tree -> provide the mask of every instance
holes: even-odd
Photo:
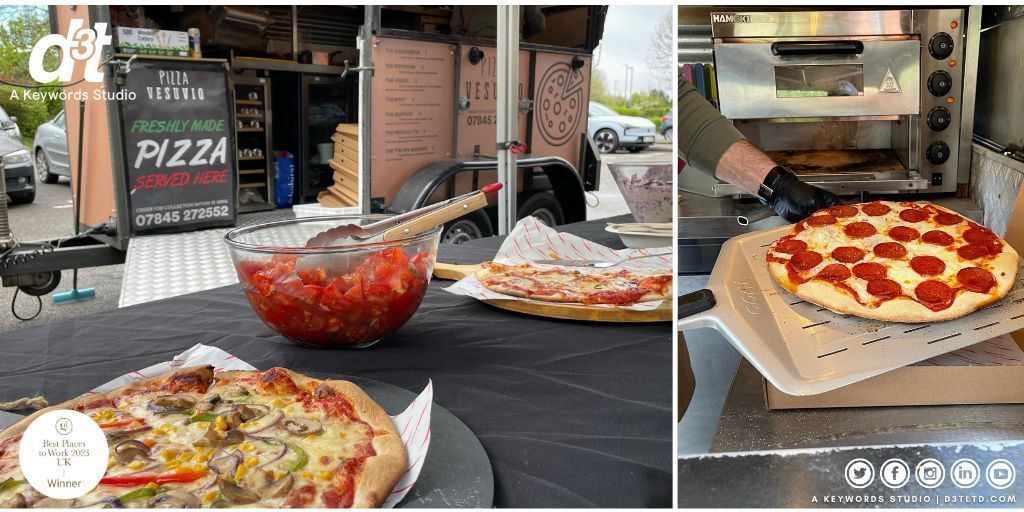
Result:
[[[651,34],[647,54],[647,67],[653,78],[657,79],[659,89],[669,88],[671,86],[676,66],[676,29],[672,12],[670,8],[662,18]]]
[[[28,64],[32,49],[38,40],[50,33],[48,12],[46,6],[12,5],[14,6],[0,6],[0,78],[26,83],[31,81]],[[44,57],[46,69],[54,69],[57,64],[57,56],[52,50]]]

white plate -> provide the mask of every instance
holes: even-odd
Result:
[[[623,232],[616,229],[611,226],[606,226],[606,231],[617,234],[620,238],[626,247],[639,249],[648,248],[668,247],[672,245],[673,241],[673,237],[671,233],[645,233]]]

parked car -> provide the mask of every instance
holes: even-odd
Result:
[[[35,187],[32,160],[30,154],[21,141],[20,136],[16,138],[5,135],[0,135],[0,157],[3,163],[7,195],[13,204],[30,203],[35,199]]]
[[[672,141],[673,133],[673,119],[674,119],[672,111],[668,111],[662,118],[662,123],[659,125],[658,130],[659,134],[663,137],[665,141],[670,142]]]
[[[56,183],[59,176],[70,177],[70,164],[67,139],[65,114],[62,110],[54,119],[41,125],[37,129],[33,144],[33,153],[35,160],[36,176],[39,182],[50,183]]]
[[[4,133],[20,141],[21,137],[21,133],[17,123],[17,118],[9,116],[1,106],[0,108],[0,132]]]
[[[626,149],[631,152],[638,152],[648,147],[654,143],[656,134],[654,123],[644,118],[621,115],[605,105],[595,102],[589,102],[588,134],[600,153],[612,153],[621,148]]]

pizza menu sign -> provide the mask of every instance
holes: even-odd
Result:
[[[232,225],[236,217],[236,162],[228,80],[225,67],[220,62],[177,62],[157,60],[139,60],[134,63],[122,88],[127,99],[120,101],[129,210],[133,234],[186,231],[202,227]]]

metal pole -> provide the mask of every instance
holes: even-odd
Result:
[[[500,145],[516,139],[518,135],[518,65],[520,22],[518,5],[498,5],[497,10],[497,55],[498,59],[497,80],[497,143]],[[509,233],[516,222],[516,202],[517,190],[516,167],[516,155],[507,148],[498,148],[497,152],[498,164],[498,181],[503,185],[498,194],[498,233],[502,235]]]
[[[4,155],[0,155],[0,248],[5,250],[14,246],[14,241],[11,235],[11,231],[9,223],[7,195],[6,190],[6,183],[5,166],[3,160]]]

